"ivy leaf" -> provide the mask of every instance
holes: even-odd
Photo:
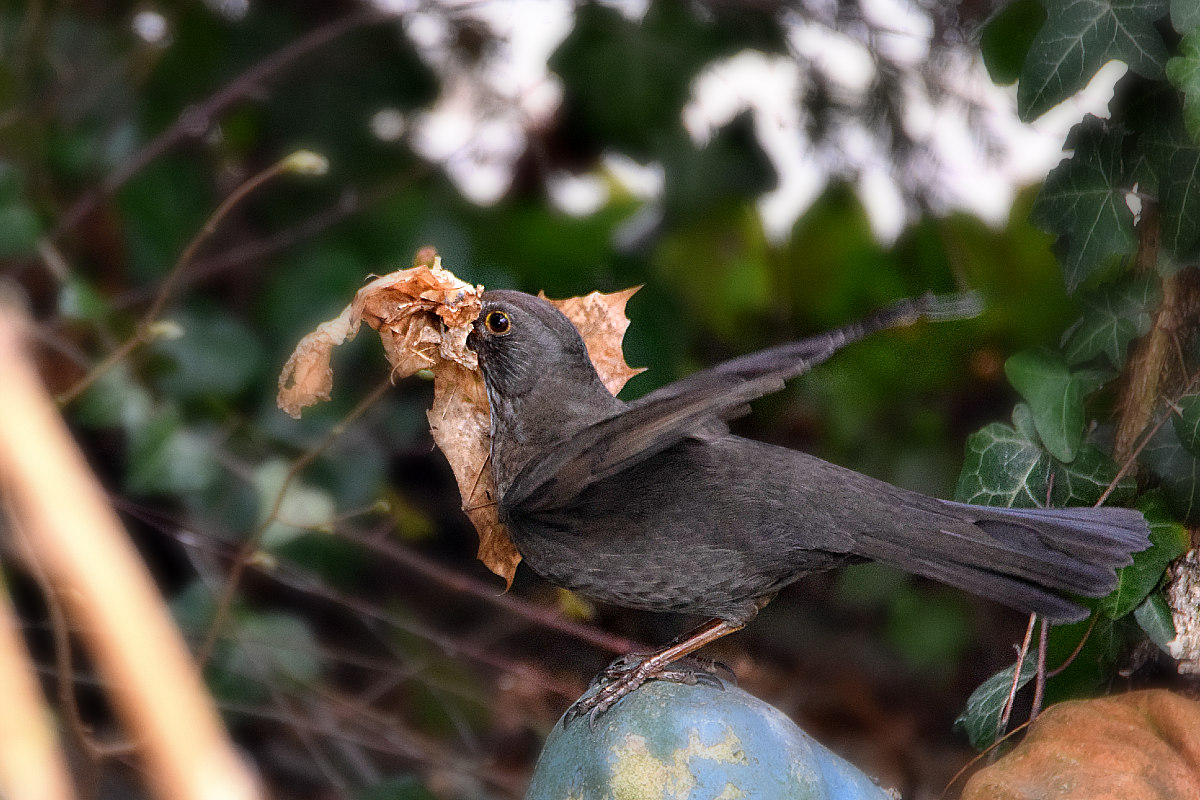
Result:
[[[1150,547],[1133,555],[1133,563],[1117,571],[1118,585],[1114,591],[1098,602],[1096,609],[1114,619],[1121,618],[1138,608],[1159,584],[1168,565],[1187,550],[1190,541],[1186,529],[1180,524],[1169,519],[1169,513],[1162,501],[1151,500],[1150,504],[1141,508],[1150,522]]]
[[[662,146],[662,158],[666,179],[663,203],[667,214],[673,219],[690,218],[729,204],[731,200],[753,197],[774,189],[778,182],[778,176],[769,158],[763,151],[755,133],[753,119],[749,112],[743,112],[718,131],[703,148],[696,149],[685,136],[674,137],[674,146]]]
[[[969,697],[964,711],[955,721],[955,726],[963,729],[967,734],[972,746],[981,750],[993,744],[999,736],[1000,719],[1009,696],[1013,689],[1013,681],[1018,668],[1016,663],[984,681]],[[1020,663],[1020,673],[1017,679],[1017,690],[1023,687],[1035,676],[1037,667],[1036,652],[1031,650]]]
[[[1047,454],[1040,446],[1011,427],[998,422],[992,423],[968,437],[964,462],[955,493],[956,499],[963,502],[995,506],[1035,507],[1045,504],[1045,493],[1039,491],[1045,486],[1049,466]]]
[[[1156,592],[1145,599],[1134,611],[1134,617],[1139,626],[1158,647],[1166,654],[1171,655],[1169,643],[1176,638],[1176,633],[1172,611],[1162,592]]]
[[[1143,449],[1139,460],[1141,464],[1158,478],[1160,488],[1164,491],[1173,511],[1186,524],[1195,524],[1200,521],[1200,460],[1185,448],[1176,433],[1173,425],[1162,425]]]
[[[37,242],[42,233],[42,226],[37,214],[30,208],[18,202],[0,206],[0,259],[20,258],[32,255],[36,252]]]
[[[994,14],[987,22],[980,35],[980,47],[985,66],[993,82],[1002,85],[1011,85],[1020,78],[1021,70],[1037,32],[1041,29],[1046,19],[1046,10],[1035,0],[1016,0]]]
[[[261,546],[266,550],[271,550],[282,546],[312,530],[331,530],[336,512],[336,506],[332,497],[321,489],[296,479],[288,481],[289,469],[286,463],[278,459],[271,459],[258,466],[251,478],[259,498],[260,523],[265,520],[269,512],[278,504],[277,514],[261,535]]]
[[[1096,117],[1089,115],[1071,130],[1067,143],[1075,152],[1050,172],[1031,209],[1030,218],[1034,224],[1049,232],[1059,234],[1066,247],[1063,265],[1068,290],[1072,292],[1112,256],[1133,254],[1136,244],[1132,214],[1125,203],[1123,187],[1122,136]]]
[[[1115,283],[1106,285],[1082,298],[1083,313],[1079,321],[1066,332],[1063,341],[1063,351],[1068,363],[1074,365],[1089,361],[1103,354],[1114,368],[1120,369],[1124,364],[1129,343],[1148,332],[1152,323],[1151,309],[1157,306],[1161,298],[1161,287],[1153,275],[1130,275]]]
[[[133,435],[152,421],[156,413],[153,399],[148,390],[136,380],[127,362],[121,362],[102,374],[81,396],[73,409],[73,420],[84,425],[97,428],[118,427]]]
[[[1033,415],[1033,422],[1041,440],[1050,454],[1060,461],[1069,462],[1074,458],[1083,436],[1084,420],[1083,397],[1079,380],[1072,374],[1066,361],[1060,354],[1047,350],[1036,350],[1019,353],[1009,358],[1005,364],[1005,372],[1010,382],[1028,403]]]
[[[1167,12],[1167,0],[1042,0],[1049,16],[1030,47],[1018,87],[1018,112],[1023,120],[1030,121],[1082,89],[1105,63],[1115,59],[1125,62],[1132,72],[1150,79],[1161,78],[1168,55],[1164,42],[1153,24]]]
[[[1182,397],[1177,403],[1179,414],[1172,420],[1175,433],[1183,447],[1192,455],[1200,458],[1200,395],[1193,394]]]
[[[1193,0],[1171,0],[1171,17],[1173,25],[1176,31],[1183,34],[1200,27],[1200,5]]]
[[[1094,505],[1116,478],[1118,467],[1106,453],[1091,444],[1082,445],[1071,463],[1064,463],[1053,458],[1037,441],[1028,407],[1020,403],[1014,411],[1014,427],[995,422],[968,437],[964,462],[955,493],[955,499],[964,502],[995,506],[1040,507],[1048,504],[1058,507]],[[1126,503],[1134,496],[1136,482],[1127,476],[1116,485],[1109,499],[1114,504]]]
[[[229,315],[212,310],[180,312],[173,321],[178,322],[183,332],[181,337],[161,338],[155,341],[154,349],[168,358],[169,362],[155,376],[156,383],[163,393],[173,397],[213,400],[234,395],[253,385],[264,363],[263,348],[257,336],[247,327]]]
[[[135,494],[153,494],[180,495],[202,492],[216,481],[219,471],[211,442],[204,436],[183,425],[175,409],[165,409],[157,413],[144,424],[130,432],[128,468],[125,478],[126,489]]]
[[[319,644],[308,622],[299,616],[280,612],[269,612],[250,615],[239,623],[237,633],[238,647],[231,655],[226,667],[237,674],[258,676],[260,680],[282,681],[294,686],[311,686],[320,677]]]
[[[1166,62],[1166,76],[1170,81],[1184,96],[1184,122],[1193,141],[1200,142],[1200,26],[1185,35],[1179,46],[1180,54]],[[1196,8],[1200,8],[1200,4],[1192,4]]]
[[[1182,128],[1182,124],[1177,120],[1148,143],[1151,166],[1156,171],[1162,222],[1162,244],[1165,250],[1180,259],[1189,258],[1200,237],[1200,193],[1196,190],[1200,182],[1200,145],[1196,145]]]
[[[1050,504],[1056,507],[1064,507],[1094,505],[1116,478],[1119,468],[1108,454],[1096,446],[1085,443],[1078,451],[1075,458],[1068,464],[1052,460],[1050,466],[1049,486]],[[1127,476],[1117,483],[1107,501],[1115,505],[1120,505],[1128,502],[1134,497],[1136,490],[1136,480]]]
[[[1033,411],[1027,403],[1018,403],[1014,408],[1012,416],[1013,426],[1017,434],[1025,438],[1028,442],[1035,443],[1039,441],[1034,420]]]
[[[689,98],[694,77],[710,62],[750,47],[769,52],[784,52],[786,45],[781,30],[768,13],[748,10],[736,15],[718,10],[702,18],[683,3],[651,3],[641,22],[629,21],[620,11],[598,3],[582,3],[576,11],[574,28],[550,58],[549,67],[562,78],[564,89],[562,112],[565,126],[573,138],[590,145],[616,148],[641,161],[657,157],[659,137],[681,131],[680,112]]]

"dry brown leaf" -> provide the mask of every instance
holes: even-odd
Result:
[[[510,586],[521,558],[499,519],[490,463],[490,413],[481,373],[447,361],[434,370],[435,380],[434,402],[427,414],[432,436],[449,461],[462,497],[462,508],[471,520],[479,537],[477,557],[492,571],[506,580],[506,589]]]
[[[414,260],[416,266],[377,278],[358,291],[352,303],[336,318],[321,325],[301,340],[279,377],[278,407],[297,418],[303,408],[330,397],[333,376],[329,363],[333,347],[353,338],[363,321],[379,332],[394,378],[403,378],[421,369],[430,369],[434,377],[434,401],[427,415],[434,440],[449,461],[462,497],[462,506],[479,534],[478,558],[510,586],[521,557],[499,520],[490,464],[490,415],[484,384],[473,352],[466,348],[466,338],[480,310],[481,287],[468,285],[440,267],[440,259],[431,248],[423,248]],[[597,293],[552,302],[579,327],[597,371],[614,395],[638,371],[627,366],[620,346],[629,321],[624,314],[625,305],[637,288],[606,294]]]
[[[379,332],[395,379],[405,377],[420,369],[433,368],[440,360],[451,360],[472,369],[476,366],[474,353],[466,349],[465,342],[471,323],[478,316],[482,289],[462,282],[435,262],[433,266],[422,265],[376,278],[359,290],[354,299],[337,318],[323,323],[301,340],[286,363],[279,377],[278,407],[298,419],[302,409],[329,398],[332,387],[332,370],[329,364],[333,347],[353,339],[363,321]]]
[[[549,301],[574,323],[584,339],[589,355],[601,379],[612,394],[616,395],[631,377],[643,372],[646,368],[632,368],[626,363],[622,347],[624,335],[630,323],[625,313],[626,303],[641,287],[637,286],[606,294],[596,291],[584,296]]]

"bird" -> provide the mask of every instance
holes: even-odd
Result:
[[[748,404],[831,357],[837,350],[876,331],[928,318],[949,319],[972,315],[962,295],[928,295],[898,302],[844,327],[726,361],[627,402],[610,393],[595,370],[582,337],[571,321],[545,299],[512,290],[488,290],[481,295],[481,311],[466,340],[478,359],[490,409],[490,462],[499,517],[524,562],[546,581],[592,600],[629,608],[703,615],[712,619],[688,635],[651,653],[619,659],[602,674],[601,688],[575,703],[566,721],[585,714],[592,720],[650,679],[695,681],[695,671],[671,667],[704,645],[744,627],[779,590],[806,575],[857,562],[876,560],[1058,622],[1078,621],[1090,613],[1070,596],[1101,597],[1116,587],[1116,568],[1132,563],[1131,554],[1148,547],[1149,526],[1139,511],[1118,507],[1008,508],[957,503],[906,490],[799,451],[734,435],[726,423],[748,411]]]

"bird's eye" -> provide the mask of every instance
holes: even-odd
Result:
[[[502,336],[508,334],[512,328],[511,320],[505,312],[499,311],[491,311],[486,316],[484,322],[488,331],[495,335]]]

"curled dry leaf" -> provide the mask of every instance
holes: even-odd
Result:
[[[363,321],[378,331],[395,378],[405,377],[421,369],[434,367],[442,360],[449,360],[473,370],[476,366],[474,353],[466,349],[465,342],[472,321],[479,315],[481,289],[462,282],[435,262],[433,266],[423,265],[399,271],[374,279],[357,292],[353,301],[337,318],[324,322],[300,341],[280,374],[277,405],[294,418],[299,418],[302,409],[329,398],[332,387],[332,370],[329,364],[333,347],[353,338]]]
[[[436,390],[428,418],[434,440],[452,466],[465,510],[480,536],[478,558],[510,586],[521,558],[500,521],[490,466],[490,417],[485,388],[474,353],[466,348],[466,338],[480,311],[482,287],[464,283],[440,266],[440,260],[430,248],[422,248],[414,262],[417,266],[377,278],[358,291],[352,303],[335,319],[323,323],[302,339],[280,373],[278,407],[297,418],[303,408],[330,397],[333,377],[330,360],[333,347],[353,338],[362,322],[378,331],[394,378],[403,378],[421,369],[431,369]],[[623,309],[636,288],[605,295],[595,292],[583,297],[552,301],[579,328],[602,380],[614,394],[638,371],[626,365],[620,345],[629,323]]]

